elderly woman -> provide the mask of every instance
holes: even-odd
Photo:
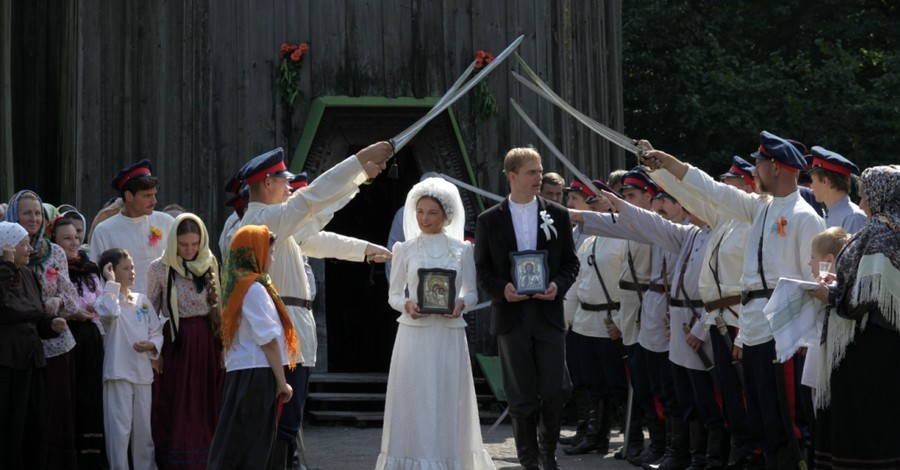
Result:
[[[47,413],[44,369],[46,362],[40,338],[51,338],[66,330],[65,320],[45,314],[38,280],[28,268],[29,259],[32,249],[28,233],[20,224],[0,221],[0,249],[2,253],[0,264],[0,344],[0,454],[3,458],[2,467],[10,469],[41,468],[46,449],[45,438]]]
[[[869,217],[867,224],[852,238],[836,260],[836,283],[815,291],[813,295],[833,307],[825,327],[825,341],[822,347],[817,398],[818,418],[816,436],[816,468],[900,468],[900,444],[895,427],[900,420],[900,409],[895,401],[900,394],[900,268],[900,165],[869,167],[861,176],[861,207]]]
[[[45,237],[47,222],[43,215],[44,208],[39,196],[31,190],[21,190],[10,201],[5,220],[18,223],[27,231],[33,251],[29,256],[28,267],[39,277],[45,311],[51,315],[74,321],[83,321],[93,316],[79,307],[77,291],[69,278],[68,263],[64,250],[59,246],[52,243]],[[47,361],[46,376],[49,393],[46,405],[48,413],[47,434],[47,468],[75,468],[77,464],[77,453],[75,423],[76,400],[75,395],[75,373],[73,349],[76,342],[71,332],[67,329],[57,338],[43,341],[44,355]]]
[[[166,240],[167,245],[161,257],[151,262],[147,273],[148,297],[158,312],[168,319],[159,366],[160,374],[155,378],[152,405],[153,438],[156,446],[157,464],[160,469],[205,469],[212,436],[216,426],[224,379],[221,354],[222,346],[217,334],[220,325],[218,263],[209,248],[209,237],[204,224],[194,213],[178,214]]]

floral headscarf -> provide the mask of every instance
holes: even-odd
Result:
[[[295,365],[295,357],[299,347],[299,340],[286,309],[269,276],[265,271],[270,259],[270,233],[265,225],[249,225],[240,228],[234,236],[224,262],[225,266],[223,277],[223,307],[221,331],[223,345],[226,350],[230,347],[238,328],[244,297],[253,283],[257,282],[264,286],[275,304],[285,334],[285,346],[290,358],[289,368],[293,369]]]
[[[185,212],[176,217],[166,240],[167,245],[161,257],[162,263],[166,266],[167,277],[166,292],[168,301],[164,308],[168,308],[170,320],[170,331],[174,342],[177,336],[180,320],[178,309],[178,297],[175,282],[175,275],[194,280],[197,291],[201,292],[207,285],[207,273],[212,273],[210,281],[213,298],[218,297],[218,279],[214,276],[218,271],[218,263],[209,248],[209,238],[206,227],[200,218],[194,214]],[[199,250],[194,260],[186,260],[178,255],[178,246],[177,233],[180,226],[184,221],[193,221],[199,228],[200,232]],[[210,321],[213,326],[217,325],[219,321],[218,301],[210,305]]]
[[[825,408],[830,400],[830,374],[841,362],[848,346],[854,339],[858,326],[865,327],[871,312],[857,318],[852,314],[855,307],[869,305],[876,307],[875,312],[896,328],[900,328],[900,285],[896,282],[900,277],[900,165],[888,165],[868,168],[862,174],[863,191],[868,201],[871,217],[862,230],[852,237],[836,261],[837,283],[830,295],[831,304],[837,306],[836,315],[829,315],[826,324],[826,341],[823,345],[822,361],[817,388],[817,408]]]

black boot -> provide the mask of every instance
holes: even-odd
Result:
[[[572,447],[564,448],[563,451],[568,455],[578,455],[595,451],[598,445],[600,428],[597,410],[590,410],[590,417],[587,423],[587,431],[580,443]]]
[[[559,437],[560,427],[560,417],[558,412],[554,412],[542,411],[538,424],[540,463],[543,470],[558,470],[559,468],[555,453]]]
[[[673,417],[669,417],[665,420],[670,425],[669,429],[671,436],[669,439],[669,445],[664,456],[658,463],[641,465],[644,470],[682,470],[687,468],[690,463],[689,440],[688,435],[687,426],[681,418]]]
[[[691,457],[690,461],[690,465],[687,470],[705,470],[707,461],[708,438],[708,434],[703,424],[698,419],[694,419],[689,422],[689,435],[690,453]]]
[[[629,458],[628,462],[635,466],[641,466],[646,463],[647,464],[657,463],[662,459],[665,454],[668,442],[667,437],[670,426],[667,421],[660,420],[655,416],[651,416],[647,426],[650,439],[649,445],[642,455],[636,458]]]
[[[559,444],[567,446],[577,446],[583,439],[588,430],[589,425],[587,420],[580,420],[577,425],[575,434],[571,436],[565,437],[560,437]]]
[[[536,418],[530,417],[525,418],[512,418],[512,424],[518,459],[520,463],[525,470],[539,470],[538,461],[539,450],[538,449]]]
[[[639,467],[640,463],[636,461],[641,458],[644,451],[644,436],[642,426],[644,420],[642,411],[640,408],[633,405],[631,415],[629,430],[629,435],[627,439],[627,448],[621,448],[616,451],[614,458],[618,460],[627,459],[631,464]],[[623,427],[622,432],[624,433],[625,424],[623,421]]]
[[[724,428],[715,428],[708,431],[707,464],[707,470],[724,470],[728,465],[731,446],[728,431]]]

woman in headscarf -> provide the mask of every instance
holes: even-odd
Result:
[[[51,315],[61,317],[69,321],[82,321],[90,319],[94,316],[79,307],[77,291],[69,279],[68,264],[64,250],[45,237],[47,221],[44,217],[44,208],[40,197],[31,190],[23,190],[16,193],[10,201],[6,217],[7,221],[19,223],[28,233],[33,251],[30,256],[28,266],[39,277],[45,310]],[[67,329],[57,338],[43,341],[44,354],[47,360],[46,375],[48,389],[47,468],[62,469],[77,467],[77,451],[75,425],[75,412],[76,408],[74,356],[71,352],[76,343],[72,333]]]
[[[162,256],[150,264],[147,275],[148,297],[158,312],[168,319],[157,375],[154,381],[152,408],[152,431],[157,456],[156,461],[160,469],[205,469],[210,446],[217,421],[224,377],[221,354],[222,345],[218,337],[220,319],[219,300],[218,263],[209,248],[209,237],[203,222],[193,213],[183,213],[176,218]]]
[[[258,468],[266,462],[275,437],[277,416],[282,404],[291,399],[293,392],[285,380],[284,366],[295,367],[293,360],[299,348],[299,340],[283,303],[267,273],[272,260],[275,237],[264,225],[250,225],[240,228],[234,235],[227,255],[223,272],[223,304],[221,334],[225,355],[226,373],[222,406],[210,451],[208,469],[245,469]]]
[[[98,266],[91,261],[81,247],[82,237],[78,232],[76,221],[81,222],[80,213],[69,211],[50,223],[54,243],[63,249],[67,258],[69,277],[77,292],[78,308],[91,312],[92,318],[81,321],[70,321],[69,327],[76,341],[75,347],[72,351],[75,374],[75,429],[79,468],[103,468],[106,464],[103,412],[103,327],[93,305],[98,297],[102,295],[103,287]]]
[[[862,230],[852,237],[836,261],[836,284],[825,285],[813,294],[831,307],[825,326],[825,336],[821,352],[819,380],[816,399],[818,409],[815,458],[816,468],[860,468],[875,469],[900,468],[900,442],[895,428],[900,419],[900,408],[896,401],[900,393],[900,270],[900,165],[870,167],[861,174],[861,207],[870,218]],[[831,281],[830,275],[823,283]]]
[[[18,223],[0,222],[0,251],[2,255],[0,262],[0,315],[3,319],[0,323],[0,456],[3,456],[2,467],[15,470],[41,468],[45,457],[46,445],[45,437],[47,413],[46,399],[47,395],[44,373],[46,362],[40,338],[52,338],[66,329],[65,320],[45,314],[38,280],[27,266],[32,249],[28,232]]]
[[[375,469],[431,470],[442,469],[494,469],[493,462],[483,446],[465,329],[466,323],[461,314],[477,302],[473,247],[464,240],[465,213],[457,188],[441,178],[427,178],[414,186],[408,194],[403,215],[405,242],[394,244],[389,296],[389,304],[401,313],[390,366],[381,449]]]

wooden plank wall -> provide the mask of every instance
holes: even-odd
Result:
[[[80,0],[78,4],[78,67],[76,139],[76,203],[91,214],[112,194],[108,181],[119,168],[141,158],[150,158],[162,180],[160,204],[176,202],[202,215],[215,238],[228,213],[221,185],[246,159],[276,146],[286,147],[290,156],[299,139],[311,98],[326,95],[439,97],[471,61],[477,48],[498,53],[520,33],[526,36],[518,51],[559,94],[578,108],[615,128],[622,129],[621,39],[621,0],[507,0],[503,1],[433,0],[195,0],[148,2],[122,2],[111,0]],[[500,114],[483,122],[474,120],[468,98],[454,107],[480,185],[496,193],[507,192],[501,172],[502,156],[509,147],[539,142],[508,105],[509,96],[515,97],[549,136],[587,175],[604,176],[613,168],[624,167],[624,155],[521,86],[507,72],[517,67],[512,59],[486,80],[500,103]],[[300,83],[306,98],[291,114],[277,99],[275,78],[279,47],[282,42],[308,42],[312,48],[303,61]],[[544,166],[571,176],[539,145],[545,156]]]

